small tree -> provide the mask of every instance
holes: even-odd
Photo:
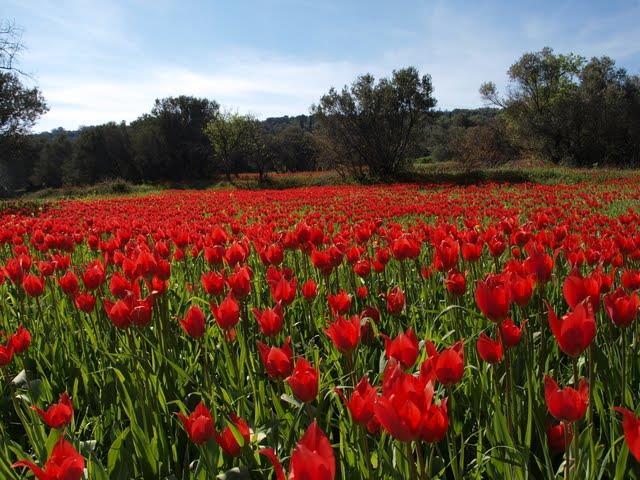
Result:
[[[204,132],[211,144],[215,170],[222,172],[229,178],[233,174],[249,170],[249,163],[255,163],[261,176],[263,171],[267,167],[256,157],[260,152],[262,143],[260,137],[261,133],[258,123],[253,117],[230,112],[224,112],[219,114],[205,126]]]
[[[371,74],[359,76],[350,87],[345,86],[340,93],[332,88],[312,110],[317,115],[322,127],[338,153],[338,168],[347,170],[358,179],[368,177],[391,177],[401,172],[406,165],[408,158],[416,144],[416,135],[429,120],[436,101],[433,97],[433,89],[430,76],[426,75],[420,76],[418,70],[413,67],[393,71],[391,78],[382,78],[377,83]]]

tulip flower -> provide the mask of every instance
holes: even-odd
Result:
[[[218,305],[211,303],[211,308],[217,323],[224,330],[228,330],[234,327],[239,322],[240,316],[240,307],[236,300],[230,295],[229,295]]]
[[[571,387],[567,387],[560,389],[554,379],[549,376],[545,375],[544,380],[544,390],[547,407],[551,415],[558,420],[571,423],[581,419],[585,414],[589,400],[589,386],[585,379],[581,379],[578,390]]]
[[[59,429],[69,425],[73,417],[74,413],[73,405],[66,391],[60,395],[58,403],[52,405],[45,411],[35,406],[31,407],[42,419],[46,425],[52,428]]]
[[[67,271],[63,276],[59,278],[58,283],[63,292],[68,295],[74,295],[78,292],[79,286],[78,279],[76,275],[71,271]]]
[[[389,291],[385,296],[386,300],[386,304],[387,310],[391,315],[397,315],[401,313],[405,306],[405,294],[400,288],[396,286]]]
[[[547,437],[547,441],[551,451],[560,453],[565,451],[567,447],[571,444],[573,437],[573,429],[570,423],[562,422],[556,425],[549,425],[546,431]]]
[[[215,440],[221,448],[227,455],[235,457],[239,455],[244,446],[248,445],[250,438],[250,430],[245,420],[234,413],[232,413],[230,417],[231,422],[243,440],[243,444],[239,444],[231,427],[227,426],[220,432],[215,432]]]
[[[418,340],[413,331],[410,327],[405,333],[399,333],[394,339],[390,339],[387,335],[381,335],[385,342],[385,353],[387,359],[393,358],[400,362],[400,363],[405,369],[413,366],[418,356]]]
[[[464,345],[461,339],[460,341],[438,353],[435,346],[431,341],[427,341],[425,345],[427,351],[428,357],[423,363],[421,367],[421,375],[430,381],[437,380],[445,386],[456,384],[461,380],[464,373]]]
[[[573,270],[571,274],[566,277],[563,286],[563,294],[566,301],[572,310],[579,304],[588,298],[593,308],[598,309],[600,302],[600,286],[594,278],[588,277],[583,277],[578,270]]]
[[[183,330],[191,337],[196,339],[201,337],[204,335],[206,328],[204,312],[197,306],[193,304],[187,311],[183,319],[180,320],[180,324]]]
[[[636,318],[640,309],[640,300],[637,293],[627,294],[620,288],[614,292],[605,296],[604,299],[605,310],[613,323],[619,327],[625,328],[631,325]]]
[[[451,269],[448,273],[446,278],[444,282],[446,288],[448,292],[455,296],[460,296],[464,294],[466,290],[467,285],[466,278],[465,274]]]
[[[512,319],[507,318],[499,326],[501,338],[503,343],[506,348],[512,348],[518,345],[521,339],[523,331],[524,326],[526,322],[525,320],[520,326],[516,326]]]
[[[252,312],[260,328],[261,333],[268,337],[276,336],[282,329],[284,318],[284,312],[280,303],[278,303],[274,308],[265,308],[262,312],[256,308],[252,308]]]
[[[43,468],[39,467],[34,463],[28,460],[21,460],[13,464],[12,468],[26,467],[30,469],[39,480],[79,480],[84,477],[85,461],[83,457],[76,451],[72,444],[61,437],[54,446],[48,459]]]
[[[201,279],[201,283],[204,290],[207,294],[212,295],[219,295],[224,292],[225,284],[225,279],[224,275],[214,271],[202,274]]]
[[[319,385],[319,373],[305,358],[299,358],[296,363],[293,372],[286,380],[291,388],[296,399],[303,403],[307,403],[313,401],[317,397]]]
[[[29,331],[22,325],[20,325],[16,332],[10,336],[8,344],[12,347],[15,354],[20,354],[27,350],[31,343],[31,335]]]
[[[313,279],[309,279],[303,284],[301,289],[304,299],[308,301],[312,301],[316,297],[317,293],[317,284]]]
[[[291,456],[289,470],[289,480],[334,480],[336,475],[335,457],[330,442],[314,420],[296,446]],[[258,452],[267,457],[274,467],[277,480],[286,480],[287,478],[281,464],[277,458],[273,449],[262,449]]]
[[[489,320],[499,323],[503,320],[508,317],[511,300],[511,295],[510,286],[504,276],[500,275],[490,275],[483,281],[478,281],[475,292],[475,298],[478,307]]]
[[[574,310],[568,313],[560,321],[551,307],[547,302],[548,314],[548,319],[551,330],[558,343],[561,350],[568,355],[574,357],[579,355],[590,345],[596,334],[596,323],[592,307],[589,299],[587,298],[577,305]]]
[[[348,319],[344,317],[338,317],[325,331],[327,335],[332,341],[335,347],[343,354],[347,354],[354,350],[359,345],[361,334],[361,321],[359,315],[354,315]]]
[[[477,350],[479,355],[482,360],[488,363],[493,364],[499,363],[503,357],[503,349],[501,340],[491,340],[483,331],[480,335],[477,341]]]
[[[270,378],[277,379],[283,379],[291,375],[293,370],[291,342],[291,338],[287,337],[282,347],[269,347],[265,344],[259,341],[257,343],[260,358],[262,363]]]
[[[215,429],[213,419],[209,410],[205,405],[204,402],[200,402],[188,417],[181,413],[178,413],[177,415],[189,437],[192,442],[197,445],[202,445],[215,436]]]
[[[340,389],[335,389],[351,414],[353,421],[365,427],[371,431],[377,430],[377,423],[374,419],[374,405],[377,399],[377,392],[375,388],[371,386],[366,375],[359,382],[348,399],[344,395]]]
[[[336,315],[341,315],[346,313],[349,311],[351,304],[351,295],[350,295],[344,291],[340,291],[338,294],[332,295],[328,295],[327,299],[332,312]]]
[[[83,292],[76,294],[74,298],[74,302],[77,308],[82,311],[86,313],[92,312],[95,306],[96,298],[91,294],[87,292]]]
[[[640,419],[631,411],[622,407],[614,407],[615,411],[623,415],[623,420],[622,424],[624,433],[625,441],[630,451],[637,461],[640,462]]]
[[[8,345],[0,345],[0,367],[4,367],[8,366],[12,362],[14,354],[13,346],[9,343]]]
[[[238,267],[227,279],[227,283],[234,297],[238,299],[241,299],[247,296],[251,290],[251,270],[247,267]]]
[[[31,297],[37,297],[43,294],[45,285],[43,278],[37,276],[32,274],[27,274],[29,275],[25,276],[22,282],[22,286],[26,294]]]

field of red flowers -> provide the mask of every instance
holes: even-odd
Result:
[[[617,479],[640,478],[640,421],[633,412],[640,406],[639,310],[640,268],[640,193],[637,178],[585,184],[545,186],[532,185],[316,187],[276,191],[169,191],[144,196],[57,202],[40,211],[6,211],[0,218],[0,479],[27,478],[31,471],[40,480],[265,478],[304,480],[337,479],[525,479],[560,478]]]

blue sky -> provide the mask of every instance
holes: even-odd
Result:
[[[439,109],[481,106],[478,90],[481,81],[492,80],[504,88],[507,68],[521,53],[550,46],[559,52],[575,52],[588,57],[608,54],[632,73],[640,73],[640,1],[451,1],[246,0],[208,1],[136,0],[107,2],[71,0],[3,0],[0,17],[12,19],[24,29],[23,39],[27,47],[21,58],[21,68],[32,73],[49,103],[50,112],[39,121],[36,130],[47,130],[60,126],[70,129],[110,121],[131,121],[150,110],[155,98],[186,93],[215,99],[226,108],[263,117],[307,113],[310,105],[332,86],[341,87],[360,73],[370,72],[378,76],[388,75],[394,68],[413,65],[432,76]]]

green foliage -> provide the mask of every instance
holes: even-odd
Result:
[[[430,76],[426,75],[420,76],[416,68],[409,67],[392,72],[391,78],[381,78],[377,83],[371,74],[360,75],[349,87],[345,86],[340,93],[332,88],[313,109],[323,129],[337,153],[337,167],[346,170],[358,179],[395,176],[404,169],[417,144],[417,134],[431,117],[432,110],[436,103]]]
[[[479,91],[485,100],[503,108],[508,131],[514,143],[528,153],[553,162],[585,166],[597,164],[635,166],[640,165],[640,137],[637,132],[640,121],[640,77],[628,74],[625,70],[616,68],[613,60],[608,57],[593,58],[588,62],[583,58],[574,54],[554,54],[552,49],[546,48],[537,52],[524,54],[508,71],[511,84],[507,98],[500,98],[494,84],[490,82],[482,85]]]

